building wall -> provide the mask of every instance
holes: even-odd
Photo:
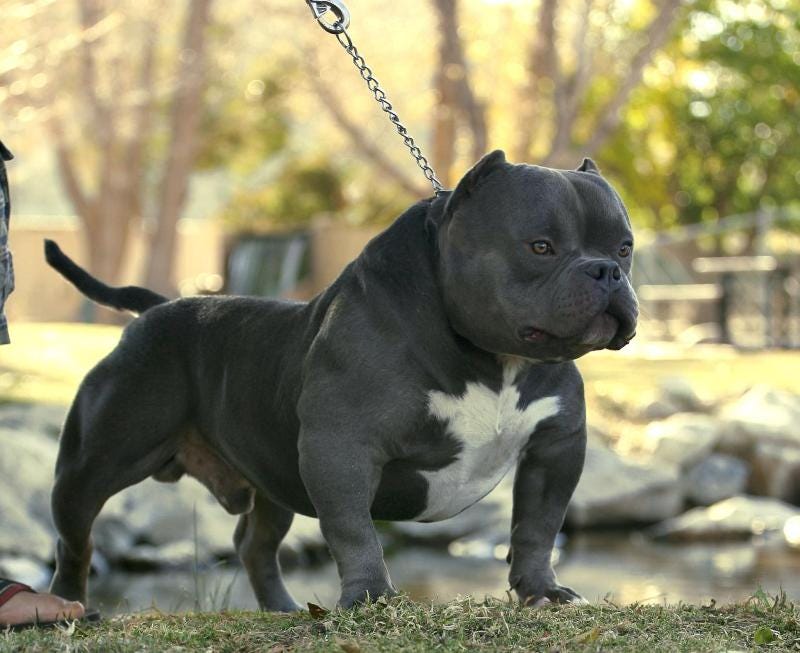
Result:
[[[80,321],[85,315],[85,304],[81,295],[45,262],[43,252],[43,239],[54,239],[66,253],[80,265],[86,265],[88,259],[81,227],[75,219],[53,217],[31,218],[26,217],[24,224],[12,219],[10,243],[14,258],[16,289],[7,302],[6,311],[10,321]],[[305,299],[312,296],[331,283],[347,263],[355,258],[369,239],[382,229],[375,227],[354,227],[326,218],[319,218],[312,227],[312,280],[301,292]],[[179,223],[175,281],[183,294],[191,294],[200,275],[223,275],[224,269],[225,235],[215,221],[183,220]],[[119,284],[138,284],[145,254],[145,235],[141,231],[133,237]]]
[[[64,252],[81,265],[86,265],[88,258],[81,227],[75,220],[53,217],[25,219],[23,224],[13,218],[10,234],[10,245],[14,259],[16,289],[7,302],[7,313],[10,321],[75,321],[81,319],[83,302],[81,295],[44,261],[43,241],[46,237],[57,242]],[[179,283],[203,273],[220,273],[222,264],[221,236],[215,223],[208,221],[182,221],[178,228],[178,248],[176,268],[176,279]],[[145,236],[140,230],[133,237],[119,283],[126,285],[136,283],[143,266]]]

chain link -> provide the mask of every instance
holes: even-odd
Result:
[[[445,190],[428,161],[406,128],[401,122],[386,94],[374,76],[372,71],[353,43],[346,29],[347,25],[338,20],[327,27],[323,24],[323,29],[335,35],[338,41],[352,60],[375,99],[403,139],[405,145],[428,181],[433,187],[435,194],[439,194]],[[309,0],[309,4],[316,16],[324,14],[327,6],[326,0]]]

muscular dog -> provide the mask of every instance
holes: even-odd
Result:
[[[187,472],[204,482],[229,512],[241,515],[233,540],[262,609],[282,611],[298,609],[282,581],[276,553],[296,513],[317,517],[341,577],[340,606],[394,592],[372,519],[434,521],[454,516],[483,497],[515,466],[509,582],[523,602],[579,600],[577,592],[558,584],[550,562],[551,550],[584,463],[585,413],[582,381],[573,360],[595,349],[621,349],[634,334],[638,307],[630,282],[633,237],[624,204],[588,158],[573,172],[508,163],[500,150],[479,161],[451,192],[415,204],[370,243],[330,287],[308,303],[237,297],[195,297],[171,301],[141,287],[110,288],[87,274],[48,241],[47,260],[92,300],[142,314],[127,326],[117,347],[84,378],[61,434],[51,509],[58,532],[57,566],[51,590],[70,599],[86,600],[92,524],[108,497],[150,476],[172,482]]]

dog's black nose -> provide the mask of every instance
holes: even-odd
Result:
[[[621,278],[621,271],[618,264],[612,261],[599,259],[590,262],[585,270],[589,276],[598,281],[604,281],[612,285],[617,285]]]

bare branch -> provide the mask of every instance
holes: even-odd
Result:
[[[568,149],[570,144],[571,131],[583,100],[590,80],[591,64],[591,49],[588,38],[590,15],[595,0],[584,0],[579,26],[575,31],[573,41],[573,50],[576,54],[576,60],[575,69],[569,79],[557,86],[554,92],[555,115],[554,119],[555,125],[554,134],[548,152],[543,161],[544,165],[551,165],[556,161],[564,158],[561,153]]]
[[[448,186],[450,182],[450,172],[455,156],[456,114],[460,114],[468,126],[473,144],[472,151],[473,159],[477,160],[485,153],[487,145],[487,131],[484,106],[475,98],[470,82],[461,39],[458,33],[458,11],[457,0],[433,0],[433,5],[438,17],[440,38],[438,50],[438,60],[435,87],[438,92],[438,101],[434,116],[434,165],[444,186]]]
[[[143,25],[145,44],[136,94],[132,133],[126,146],[126,159],[130,168],[133,172],[129,179],[129,201],[131,214],[136,217],[141,217],[142,211],[142,194],[144,178],[143,170],[145,145],[148,141],[152,126],[155,98],[154,80],[155,60],[155,49],[157,41],[158,27],[154,22],[148,22]]]
[[[173,103],[170,122],[172,138],[162,179],[157,221],[145,277],[146,286],[163,291],[171,292],[171,271],[176,243],[176,224],[185,202],[189,176],[196,152],[203,94],[206,82],[207,70],[205,53],[207,27],[209,23],[212,0],[191,0],[188,6],[183,44],[179,53],[178,84]]]
[[[97,38],[93,31],[102,19],[102,10],[100,0],[78,0],[78,6],[82,30],[80,46],[80,62],[82,81],[82,94],[87,103],[95,128],[89,132],[96,134],[98,142],[103,143],[108,140],[111,126],[109,113],[97,93],[97,74],[94,47]]]
[[[535,99],[540,95],[541,80],[548,78],[552,80],[554,89],[558,89],[562,83],[562,76],[558,62],[556,46],[555,19],[558,7],[558,0],[541,0],[537,17],[537,30],[529,45],[527,66],[528,72],[527,82],[521,94],[521,99],[517,132],[518,138],[513,150],[515,159],[524,160],[528,158],[534,135],[534,127],[537,123],[537,107]]]
[[[53,114],[48,124],[51,136],[56,145],[56,154],[58,167],[66,192],[78,215],[88,227],[91,227],[92,213],[91,201],[87,197],[78,177],[70,154],[65,141],[63,127],[58,116]]]
[[[336,95],[318,78],[313,77],[313,85],[323,104],[339,127],[347,134],[358,151],[391,179],[406,191],[414,196],[424,196],[430,193],[430,189],[416,183],[388,158],[381,149],[375,146],[367,134],[347,116]]]
[[[668,37],[675,18],[676,11],[682,0],[663,0],[660,4],[661,11],[651,23],[645,31],[645,41],[634,57],[626,75],[619,85],[616,92],[600,112],[592,138],[583,148],[586,154],[594,155],[613,133],[622,119],[621,111],[628,99],[631,93],[641,81],[645,67],[653,57],[654,53],[664,45]]]

